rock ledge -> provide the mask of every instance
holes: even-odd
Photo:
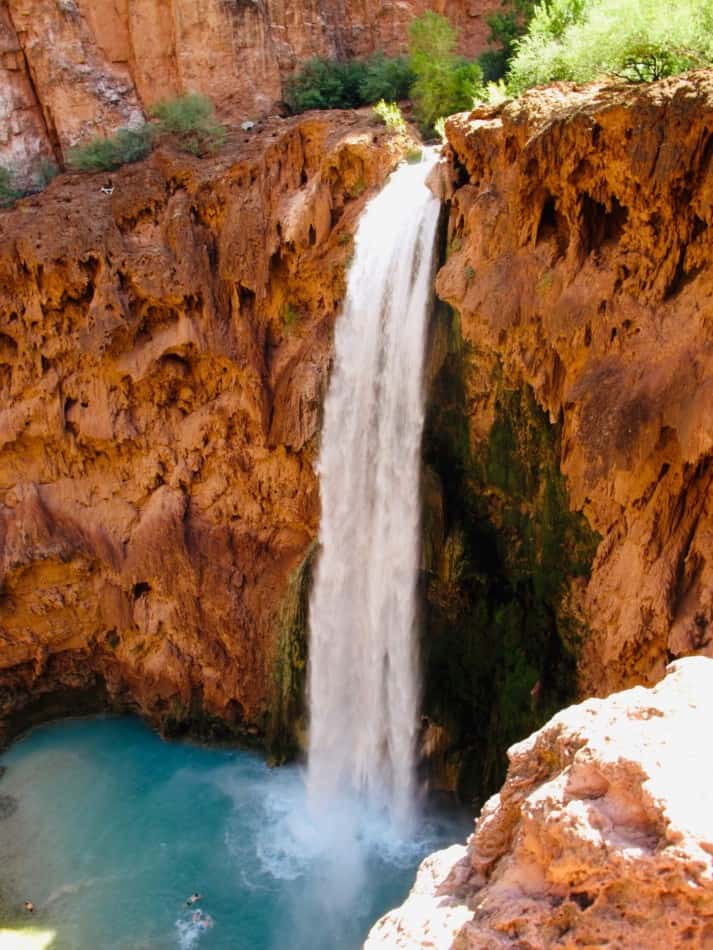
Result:
[[[540,730],[509,750],[509,771],[503,789],[486,803],[466,848],[456,846],[426,858],[406,903],[377,922],[364,945],[369,950],[379,947],[471,950],[615,947],[619,950],[650,950],[713,946],[713,758],[701,743],[713,718],[713,660],[692,656],[669,665],[665,679],[653,689],[638,687],[601,699],[591,699],[560,712]]]

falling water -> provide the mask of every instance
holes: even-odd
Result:
[[[418,663],[415,636],[415,598],[419,551],[419,464],[423,417],[423,356],[432,283],[433,253],[439,205],[424,183],[436,157],[430,155],[421,164],[401,166],[366,209],[359,223],[344,308],[336,327],[336,358],[327,396],[319,469],[322,509],[320,534],[321,552],[310,607],[310,731],[308,789],[314,806],[356,796],[402,820],[408,816],[413,795],[413,761],[418,692]]]

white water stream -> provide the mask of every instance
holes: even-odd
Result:
[[[314,809],[355,797],[401,821],[409,817],[414,792],[413,761],[418,698],[418,664],[415,623],[415,601],[419,551],[419,486],[420,450],[424,412],[423,363],[428,314],[432,295],[433,259],[439,204],[424,183],[436,157],[428,153],[423,163],[401,166],[365,210],[358,227],[345,304],[335,330],[335,362],[326,399],[319,472],[322,508],[320,534],[321,550],[310,606],[310,731],[307,789]]]

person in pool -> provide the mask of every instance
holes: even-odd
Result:
[[[197,902],[202,899],[202,895],[197,892],[193,892],[190,896],[185,902],[187,906],[191,906]]]
[[[206,930],[212,927],[214,922],[210,915],[203,915],[202,911],[198,910],[192,914],[192,921],[197,925],[199,929]]]
[[[27,899],[24,903],[24,909],[30,913],[34,912],[35,908],[35,907],[32,901],[28,900]]]

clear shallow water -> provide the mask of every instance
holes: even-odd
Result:
[[[163,950],[169,948],[244,950],[351,950],[360,946],[372,922],[406,895],[420,859],[431,850],[464,837],[471,825],[464,815],[421,816],[412,837],[399,837],[383,817],[366,812],[356,803],[342,803],[313,817],[307,808],[303,774],[298,768],[268,769],[260,757],[247,752],[166,743],[135,718],[61,721],[35,730],[0,757],[7,771],[0,781],[0,795],[17,799],[17,809],[0,821],[0,891],[7,906],[0,908],[0,929],[29,921],[17,908],[28,897],[38,906],[31,925],[56,933],[51,950]],[[215,922],[209,930],[193,922],[184,901],[195,889],[205,896],[197,906]]]

